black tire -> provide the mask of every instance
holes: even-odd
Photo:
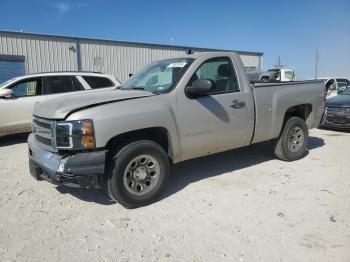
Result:
[[[269,78],[265,77],[264,76],[261,80],[261,82],[265,83],[269,82]]]
[[[305,122],[302,118],[293,116],[287,119],[287,120],[284,124],[283,129],[280,135],[277,139],[273,141],[274,149],[274,153],[276,157],[282,160],[287,161],[292,161],[297,160],[305,156],[306,152],[306,148],[308,140],[308,128]],[[294,135],[296,130],[300,130],[299,134]],[[300,143],[301,138],[299,136],[303,136],[303,140]],[[295,139],[290,138],[295,136]]]
[[[157,199],[162,191],[169,177],[170,163],[167,155],[161,146],[152,141],[144,140],[133,142],[125,146],[116,153],[114,157],[110,159],[109,168],[109,172],[111,172],[111,176],[107,181],[107,193],[111,198],[122,205],[127,208],[135,208],[149,204]],[[145,178],[142,180],[136,180],[135,175],[136,171],[141,165],[136,159],[143,156],[147,156],[151,159],[153,158],[155,161],[154,165],[158,165],[157,180],[154,185],[149,182],[152,187],[151,189],[147,188],[146,184],[141,184],[147,182]],[[146,189],[146,192],[138,192],[134,183],[141,187]],[[136,162],[136,165],[131,173],[131,165]],[[151,179],[149,171],[145,169],[148,177]],[[133,186],[127,184],[127,179],[132,180],[128,182],[133,184]],[[151,160],[147,160],[147,164],[153,161]],[[147,166],[145,162],[144,167]]]

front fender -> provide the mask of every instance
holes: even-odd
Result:
[[[169,98],[170,94],[157,95],[159,96],[146,97],[138,99],[118,102],[99,106],[73,113],[67,120],[92,119],[94,124],[96,143],[97,148],[104,148],[113,137],[132,131],[148,128],[159,127],[165,128],[168,132],[169,138],[169,144],[172,151],[171,154],[174,158],[173,161],[176,162],[179,157],[180,148],[179,141],[179,133],[177,128],[175,115],[173,109],[175,108],[173,102],[177,100]]]

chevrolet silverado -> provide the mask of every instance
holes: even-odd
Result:
[[[239,56],[233,52],[212,52],[186,55],[153,62],[147,65],[116,89],[67,95],[37,105],[34,110],[33,121],[33,131],[28,140],[30,173],[38,180],[44,179],[54,183],[72,186],[103,188],[111,198],[128,208],[135,208],[153,202],[164,188],[170,172],[170,165],[178,162],[271,140],[276,157],[287,162],[302,158],[307,150],[308,130],[319,126],[325,104],[324,82],[320,81],[307,81],[280,83],[259,83],[251,86]]]

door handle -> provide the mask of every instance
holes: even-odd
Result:
[[[231,106],[232,107],[237,109],[240,108],[245,107],[245,103],[244,101],[234,100],[233,99]]]

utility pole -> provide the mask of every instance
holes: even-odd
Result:
[[[281,69],[281,59],[279,55],[278,58],[278,68]]]
[[[317,79],[318,75],[318,59],[319,61],[318,49],[316,49],[315,65],[315,79]]]
[[[278,64],[274,66],[278,69],[281,69],[285,66],[281,64],[281,58],[282,57],[278,56]]]

